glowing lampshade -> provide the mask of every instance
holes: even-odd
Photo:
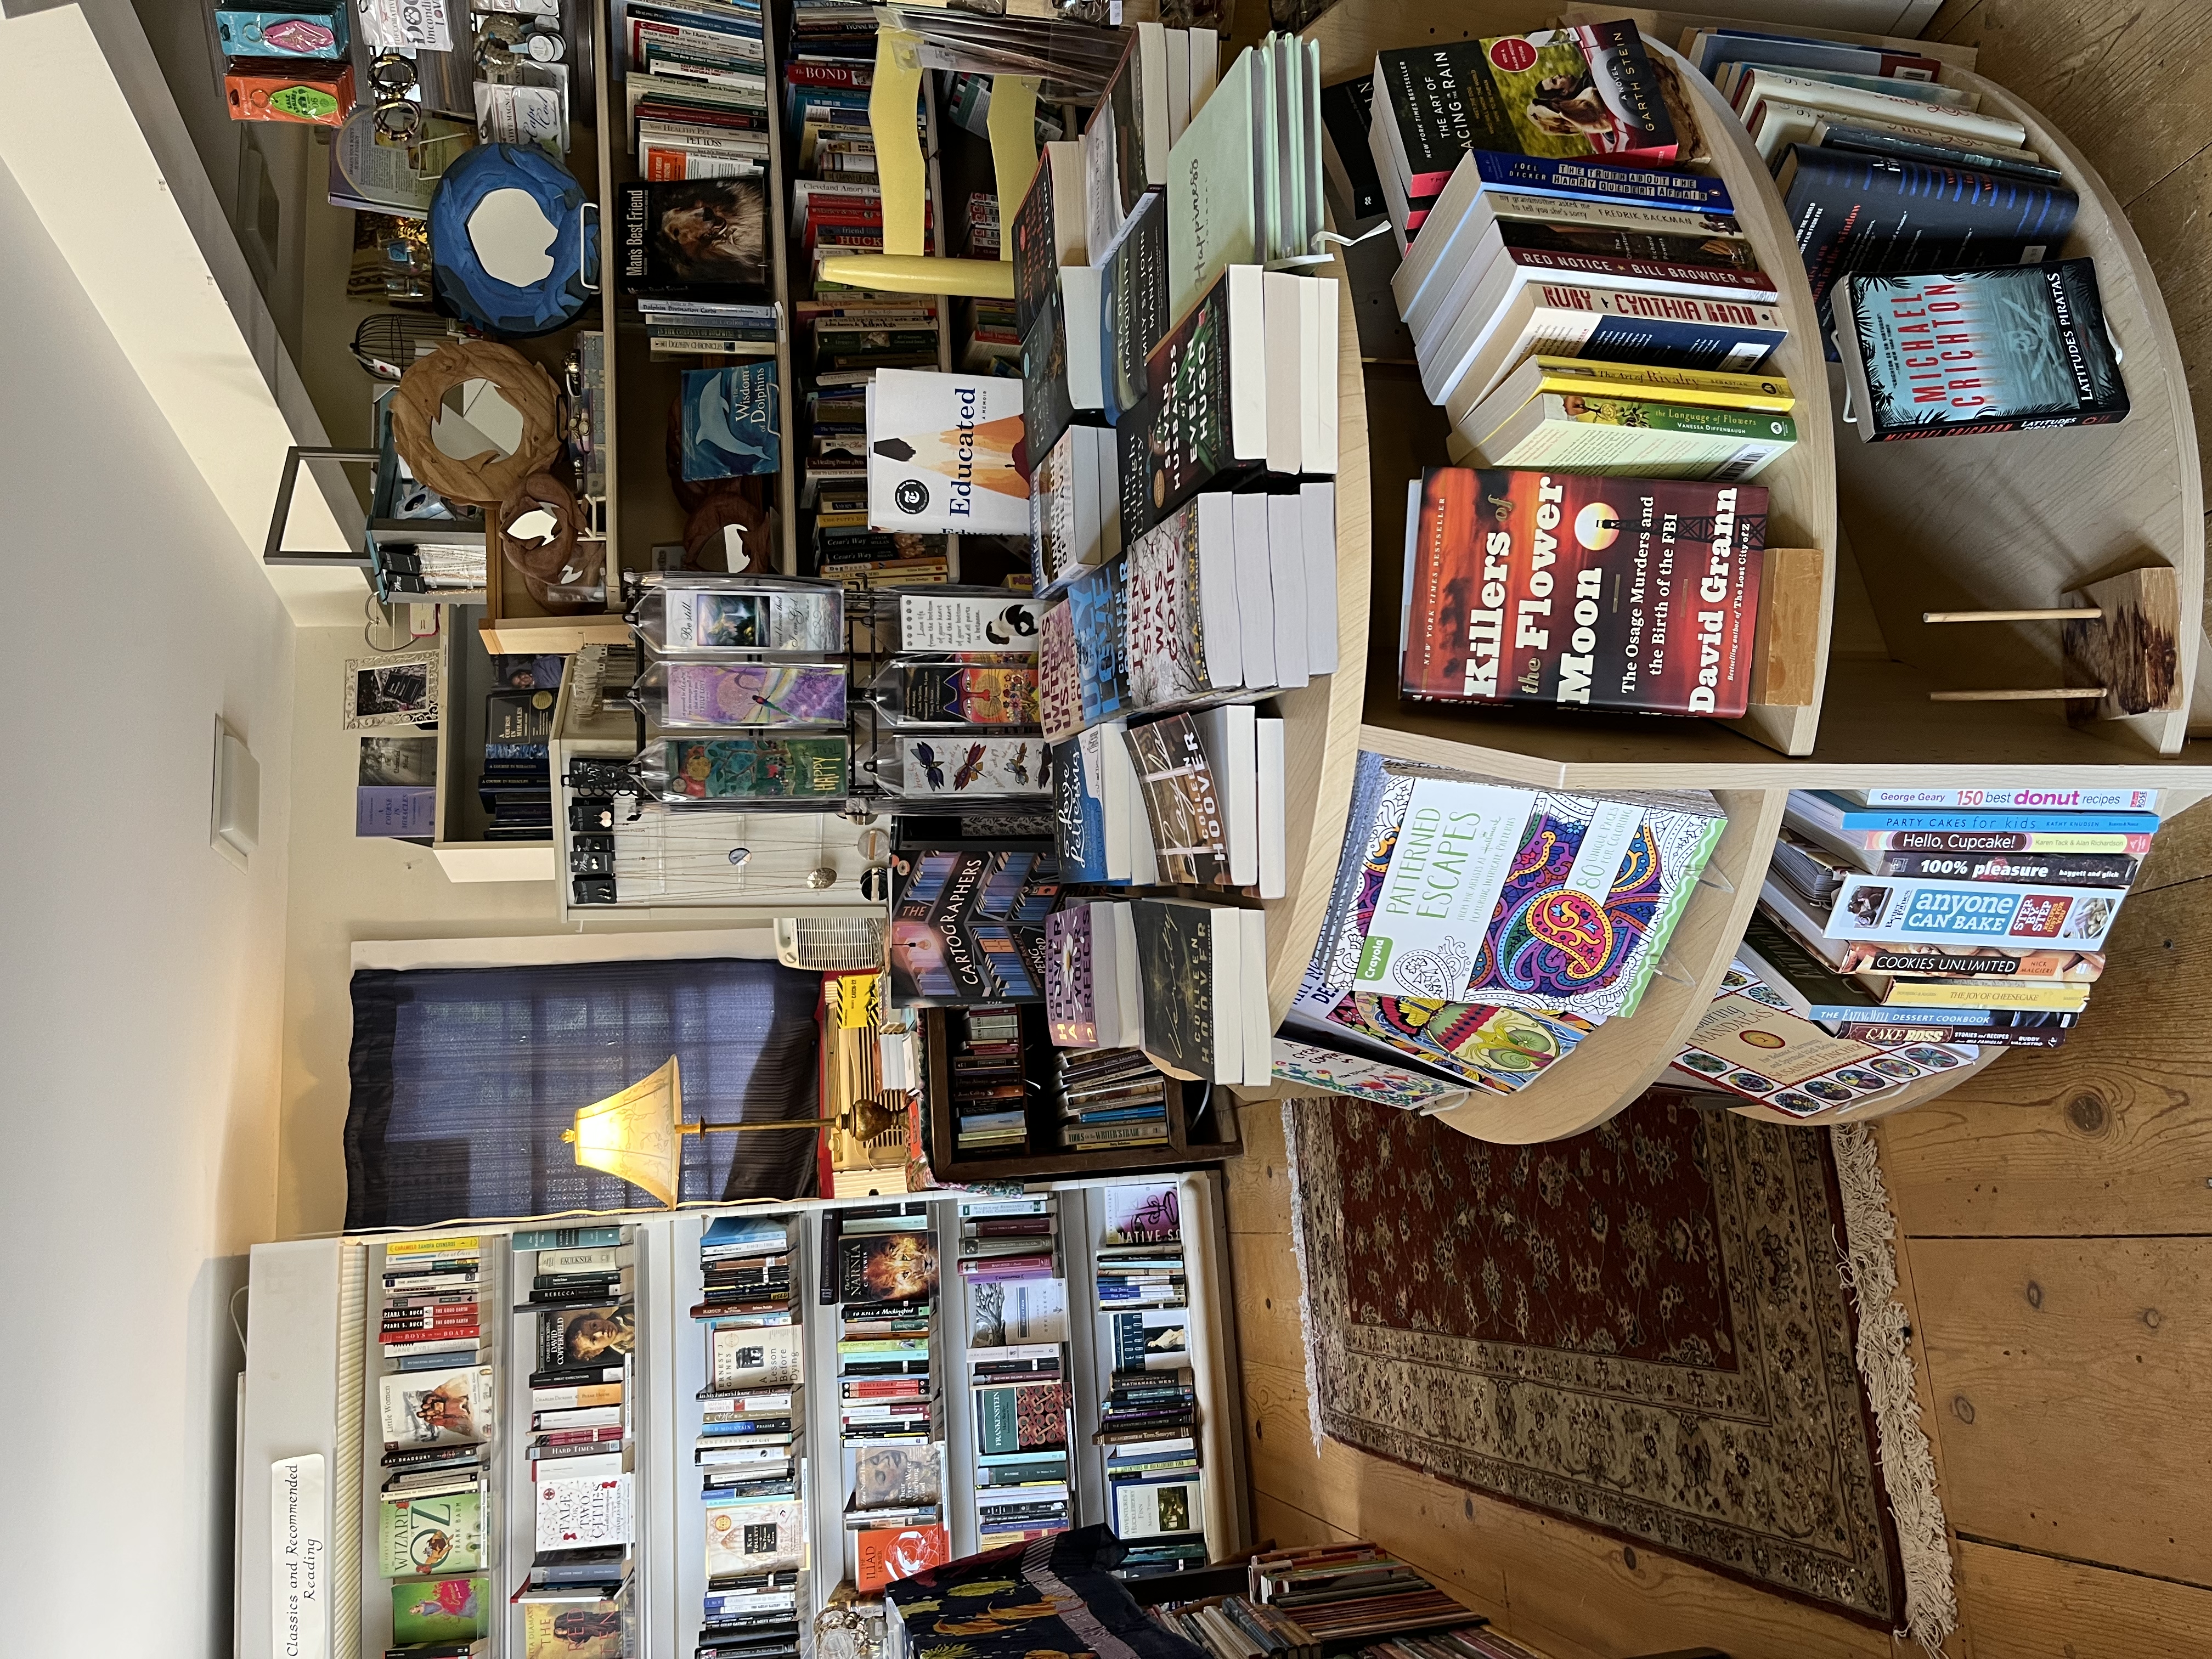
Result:
[[[576,1111],[574,1128],[562,1133],[562,1139],[574,1146],[577,1164],[612,1174],[651,1194],[660,1205],[677,1207],[682,1141],[685,1135],[817,1128],[836,1122],[833,1117],[726,1124],[686,1124],[684,1121],[678,1059],[672,1055],[659,1069],[620,1092]]]

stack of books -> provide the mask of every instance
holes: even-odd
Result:
[[[549,1643],[562,1631],[622,1629],[631,1593],[630,1551],[635,1541],[634,1474],[635,1310],[633,1298],[635,1246],[619,1226],[515,1234],[511,1238],[519,1276],[526,1264],[532,1274],[527,1298],[515,1311],[526,1316],[534,1348],[528,1452],[534,1505],[534,1559],[525,1585],[514,1598],[523,1607],[528,1645]]]
[[[1914,1036],[1930,1042],[2056,1046],[2078,1018],[2102,969],[2110,932],[2159,823],[2155,790],[2063,787],[1954,790],[1903,788],[1792,793],[1760,903],[1774,953],[1790,962],[1752,963],[1808,1018],[1842,1035]],[[1788,941],[1815,960],[1798,961]]]
[[[1043,1196],[961,1201],[961,1270],[968,1297],[969,1388],[975,1435],[973,1480],[980,1549],[1039,1538],[1072,1524],[1073,1480],[1068,1454],[1068,1294],[1060,1263],[1057,1198]]]
[[[2111,422],[2130,408],[2117,352],[2105,328],[2094,261],[2057,258],[2079,204],[2063,172],[2031,148],[2022,123],[1982,107],[1978,91],[1944,84],[1939,60],[1872,46],[1725,28],[1688,29],[1682,48],[1735,112],[1772,171],[1791,218],[1831,359],[1840,357],[1850,397],[1844,418],[1866,442]],[[1931,315],[1946,321],[1941,356],[1924,349]]]
[[[1107,1378],[1093,1443],[1104,1449],[1108,1522],[1130,1550],[1121,1570],[1125,1576],[1141,1576],[1201,1565],[1208,1559],[1204,1533],[1204,1480],[1199,1448],[1196,1395],[1190,1362],[1177,1187],[1170,1183],[1103,1188],[1104,1210],[1096,1261],[1101,1363]]]
[[[1471,1614],[1472,1622],[1455,1628],[1394,1635],[1389,1638],[1358,1650],[1358,1659],[1547,1659],[1546,1655],[1492,1629]]]
[[[1559,1060],[1605,1018],[1633,1017],[1727,819],[1711,795],[1697,791],[1584,795],[1454,773],[1363,752],[1356,763],[1344,846],[1319,939],[1288,1018],[1303,1042],[1496,1093],[1513,1094]],[[1539,955],[1526,948],[1531,915],[1553,902],[1587,910],[1589,927],[1610,941],[1604,960],[1530,969]],[[1455,826],[1445,836],[1407,830],[1431,823]]]
[[[1056,1049],[1054,1055],[1053,1104],[1059,1109],[1060,1145],[1066,1151],[1167,1146],[1170,1140],[1165,1107],[1170,1080],[1139,1047]]]
[[[1028,1148],[1028,1103],[1033,1088],[1025,1078],[1021,1009],[1012,1005],[988,1005],[949,1011],[946,1018],[949,1068],[957,1150],[965,1155],[1017,1156]]]
[[[385,1246],[378,1353],[386,1369],[378,1382],[384,1476],[376,1519],[379,1571],[390,1583],[396,1652],[428,1651],[434,1643],[472,1643],[488,1633],[491,1621],[489,1569],[495,1565],[487,1538],[485,1501],[494,1438],[497,1378],[483,1322],[483,1297],[496,1291],[477,1237],[398,1240]]]
[[[683,0],[680,5],[633,0],[618,13],[612,42],[627,100],[630,152],[636,159],[639,176],[651,182],[764,175],[769,161],[765,46],[758,0]]]
[[[793,1261],[797,1221],[786,1218],[725,1217],[708,1224],[700,1240],[701,1300],[690,1310],[706,1344],[706,1384],[699,1392],[701,1421],[694,1454],[702,1480],[708,1579],[696,1659],[795,1659],[799,1640],[795,1579],[805,1561],[805,1340]]]
[[[840,0],[803,0],[793,10],[791,54],[783,72],[787,152],[793,180],[790,230],[794,286],[793,341],[806,407],[800,504],[812,511],[810,547],[815,573],[857,589],[949,579],[947,548],[940,537],[870,528],[866,488],[866,390],[877,369],[887,367],[935,368],[939,362],[940,302],[933,296],[872,293],[828,282],[820,276],[824,260],[843,254],[882,251],[883,211],[869,113],[877,23],[872,8]],[[925,204],[925,226],[934,223],[935,204]]]
[[[936,1235],[920,1213],[892,1206],[845,1212],[836,1244],[835,1291],[839,1302],[840,1451],[848,1484],[846,1510],[855,1585],[866,1595],[879,1595],[884,1585],[950,1558],[949,1534],[944,1521],[943,1435],[937,1413],[932,1338],[939,1280]]]
[[[552,801],[549,744],[556,689],[534,686],[497,690],[485,694],[483,759],[479,776],[479,799],[489,818],[484,838],[489,841],[541,842],[552,840]]]
[[[1345,1650],[1369,1638],[1468,1626],[1476,1616],[1419,1571],[1369,1543],[1350,1543],[1270,1552],[1252,1558],[1247,1594],[1157,1606],[1152,1616],[1166,1627],[1194,1641],[1215,1659],[1253,1659],[1255,1655],[1306,1659],[1324,1650]],[[1406,1651],[1460,1659],[1476,1651],[1462,1642],[1447,1640]]]

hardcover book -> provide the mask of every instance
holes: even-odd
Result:
[[[1182,1074],[1218,1081],[1236,1081],[1243,1076],[1243,939],[1236,911],[1216,906],[1173,899],[1137,899],[1132,905],[1140,958],[1144,1029],[1148,1051]]]
[[[472,1641],[489,1634],[492,1620],[491,1587],[488,1577],[477,1576],[412,1580],[391,1585],[392,1640],[402,1646],[434,1643]]]
[[[868,515],[871,528],[896,533],[962,533],[1022,535],[1028,530],[1029,485],[1020,459],[1024,438],[1022,385],[1005,378],[885,368],[876,370],[866,392]]]
[[[477,1490],[416,1498],[386,1498],[379,1506],[379,1570],[386,1578],[465,1571],[483,1568],[482,1492]]]
[[[478,1443],[489,1435],[493,1419],[495,1389],[493,1372],[489,1366],[462,1364],[445,1368],[386,1375],[379,1382],[382,1431],[386,1446],[397,1448]]]
[[[681,471],[684,481],[694,482],[776,472],[781,465],[780,414],[775,362],[772,356],[761,362],[710,370],[685,372],[682,376]]]
[[[1382,52],[1374,64],[1375,117],[1389,163],[1388,173],[1408,198],[1439,193],[1460,158],[1470,149],[1550,157],[1598,157],[1650,166],[1662,166],[1675,158],[1676,139],[1655,73],[1633,22],[1621,21]]]
[[[1835,292],[1836,333],[1856,434],[1869,442],[2108,423],[2124,419],[2130,408],[2118,355],[2105,321],[2094,260],[2079,258],[2008,269],[1912,276],[1850,276]]]
[[[934,1526],[865,1529],[855,1533],[856,1588],[864,1597],[878,1595],[890,1584],[951,1560],[950,1536],[945,1526]]]
[[[794,1571],[805,1564],[806,1513],[805,1504],[793,1498],[727,1505],[710,1504],[706,1512],[706,1571],[709,1581]]]
[[[1826,937],[1869,942],[1915,941],[1951,945],[1984,944],[2016,948],[2050,945],[2085,951],[2100,951],[2119,908],[2122,895],[2108,890],[2050,888],[2003,884],[1853,876],[1840,888],[1831,912]]]
[[[1059,1381],[989,1385],[973,1390],[976,1423],[976,1450],[982,1456],[1063,1449],[1067,1443],[1066,1384]]]
[[[1059,865],[1048,854],[923,851],[902,855],[896,863],[890,958],[890,989],[895,1004],[968,1006],[1042,1000],[1042,927],[1061,890]]]
[[[765,177],[751,175],[619,185],[619,281],[630,294],[664,294],[736,302],[759,302],[771,300]]]
[[[838,1279],[841,1302],[872,1305],[927,1304],[938,1287],[938,1261],[933,1234],[924,1230],[843,1237],[839,1242]]]
[[[1776,179],[1790,214],[1816,306],[1826,313],[1831,290],[1843,276],[1922,271],[1935,268],[1972,270],[2039,263],[2064,242],[2078,207],[2076,193],[2066,188],[2024,185],[1967,169],[1797,144],[1784,158]]]
[[[1635,712],[1739,717],[1746,708],[1765,540],[1767,492],[1753,485],[1619,480],[1539,473],[1428,469],[1408,513],[1401,681],[1402,694],[1415,700],[1529,702]]]

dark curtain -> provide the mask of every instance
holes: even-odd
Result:
[[[757,960],[678,960],[513,968],[356,972],[352,978],[351,1100],[345,1130],[349,1231],[653,1206],[651,1196],[615,1176],[578,1165],[562,1136],[578,1110],[645,1078],[674,1054],[679,1060],[686,1121],[721,1122],[816,1116],[819,976]],[[815,1166],[812,1130],[685,1137],[678,1198],[687,1203],[804,1196],[811,1191]]]

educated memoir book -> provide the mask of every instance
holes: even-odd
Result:
[[[884,368],[875,372],[866,392],[868,518],[871,528],[889,532],[1024,535],[1028,532],[1030,488],[1021,460],[1024,441],[1022,383],[1012,379]]]
[[[1747,706],[1765,533],[1766,491],[1753,485],[1432,467],[1409,488],[1401,676],[1402,695],[1420,701],[1529,702],[1620,711],[1737,718]]]
[[[1836,340],[1850,396],[1849,417],[1862,441],[1875,442],[2117,422],[2130,408],[2118,356],[2105,319],[2093,260],[2078,258],[2002,269],[1924,275],[1851,275],[1840,283],[1834,295]]]

